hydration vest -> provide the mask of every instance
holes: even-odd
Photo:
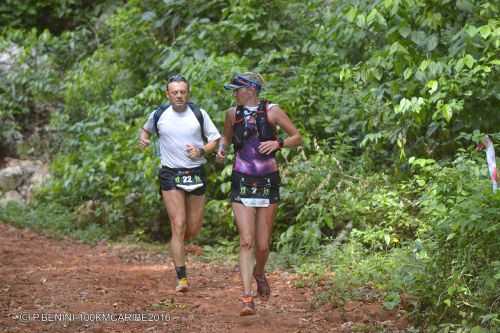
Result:
[[[256,118],[257,134],[260,141],[268,141],[277,139],[275,127],[269,123],[267,115],[268,109],[269,104],[270,104],[268,100],[261,100],[258,106],[256,114]],[[242,147],[248,136],[247,129],[245,128],[244,115],[244,105],[238,105],[236,109],[235,117],[235,121],[233,127],[233,139],[232,141],[236,150],[238,150]]]
[[[207,142],[208,141],[206,135],[205,137],[204,128],[204,120],[199,106],[191,102],[190,102],[186,104],[192,111],[198,121],[200,125],[201,131],[201,135],[203,142]],[[154,112],[153,118],[154,124],[155,132],[159,138],[159,134],[158,123],[161,116],[168,108],[171,104],[161,104]]]

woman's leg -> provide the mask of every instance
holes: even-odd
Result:
[[[255,255],[256,259],[255,272],[253,272],[257,275],[263,275],[265,271],[264,267],[267,261],[269,255],[269,251],[272,233],[272,227],[273,223],[277,210],[278,205],[279,204],[275,203],[265,208],[257,208],[256,217],[256,232],[255,236],[256,244],[255,243],[256,248]]]
[[[269,251],[272,234],[272,227],[277,208],[277,204],[271,204],[269,207],[257,209],[256,218],[256,263],[253,274],[257,283],[257,293],[262,299],[267,300],[271,293],[269,284],[265,276],[265,265],[269,255]]]
[[[238,228],[240,237],[240,272],[243,284],[245,295],[251,295],[252,274],[254,262],[255,231],[255,208],[246,207],[240,203],[233,202],[232,205]]]

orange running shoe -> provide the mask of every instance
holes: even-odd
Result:
[[[240,316],[246,316],[255,315],[256,313],[255,305],[254,303],[253,296],[242,296],[241,300],[242,304],[242,307],[240,312]]]

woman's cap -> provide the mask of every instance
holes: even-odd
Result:
[[[224,85],[225,90],[233,90],[241,88],[255,88],[258,92],[262,89],[264,82],[260,74],[250,72],[240,74],[236,74],[229,83]]]

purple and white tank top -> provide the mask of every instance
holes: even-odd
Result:
[[[273,154],[268,155],[260,153],[258,149],[260,142],[257,129],[256,118],[257,106],[245,106],[243,110],[243,119],[245,128],[247,134],[242,147],[237,151],[233,167],[233,170],[250,176],[263,176],[278,171],[278,167],[277,162]],[[276,104],[270,104],[268,107],[269,108]]]

